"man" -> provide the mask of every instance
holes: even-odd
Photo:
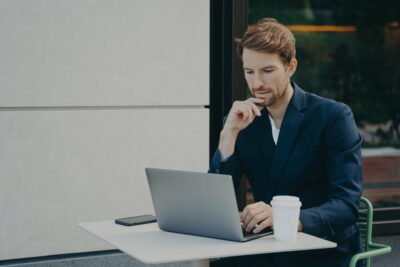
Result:
[[[210,172],[228,174],[232,175],[237,190],[242,174],[246,173],[253,191],[255,203],[245,207],[241,215],[241,219],[247,231],[259,232],[272,224],[272,211],[269,203],[274,195],[291,195],[299,197],[302,204],[298,226],[299,231],[330,240],[338,244],[336,249],[319,250],[230,258],[212,262],[213,266],[347,266],[352,256],[360,250],[360,238],[356,222],[358,205],[362,189],[362,177],[360,147],[362,141],[355,124],[352,113],[347,105],[320,97],[306,92],[289,80],[296,70],[295,41],[293,34],[276,20],[267,18],[262,20],[253,27],[247,30],[242,39],[238,41],[238,53],[242,60],[246,81],[253,97],[246,100],[234,102],[221,132],[219,145],[211,163]]]

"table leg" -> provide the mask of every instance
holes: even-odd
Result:
[[[209,267],[209,264],[210,260],[208,259],[201,259],[203,260],[199,260],[193,261],[193,265],[191,266],[196,267]]]

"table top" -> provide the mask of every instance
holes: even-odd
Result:
[[[124,226],[116,224],[112,221],[99,221],[95,222],[90,222],[80,223],[79,226],[115,247],[142,262],[150,264],[185,261],[245,255],[282,252],[329,248],[337,247],[335,243],[303,233],[298,233],[296,242],[284,242],[275,240],[273,235],[263,237],[246,242],[239,242],[216,239],[161,231],[156,223],[147,224],[136,226]]]

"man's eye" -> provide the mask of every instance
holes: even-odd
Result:
[[[249,74],[253,74],[253,72],[251,71],[247,71],[244,73]]]
[[[265,73],[270,73],[274,70],[268,69],[264,70]]]

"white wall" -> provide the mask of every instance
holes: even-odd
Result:
[[[204,105],[208,103],[209,25],[209,1],[199,0],[114,0],[0,0],[0,56],[1,60],[0,69],[0,105],[4,107],[23,106],[84,106],[101,105]]]
[[[209,1],[197,0],[114,0],[0,0],[0,177],[2,184],[0,188],[0,260],[109,249],[107,245],[83,231],[77,226],[78,222],[116,218],[153,212],[152,205],[143,169],[149,166],[204,171],[208,168],[209,110],[203,107],[209,103]]]

